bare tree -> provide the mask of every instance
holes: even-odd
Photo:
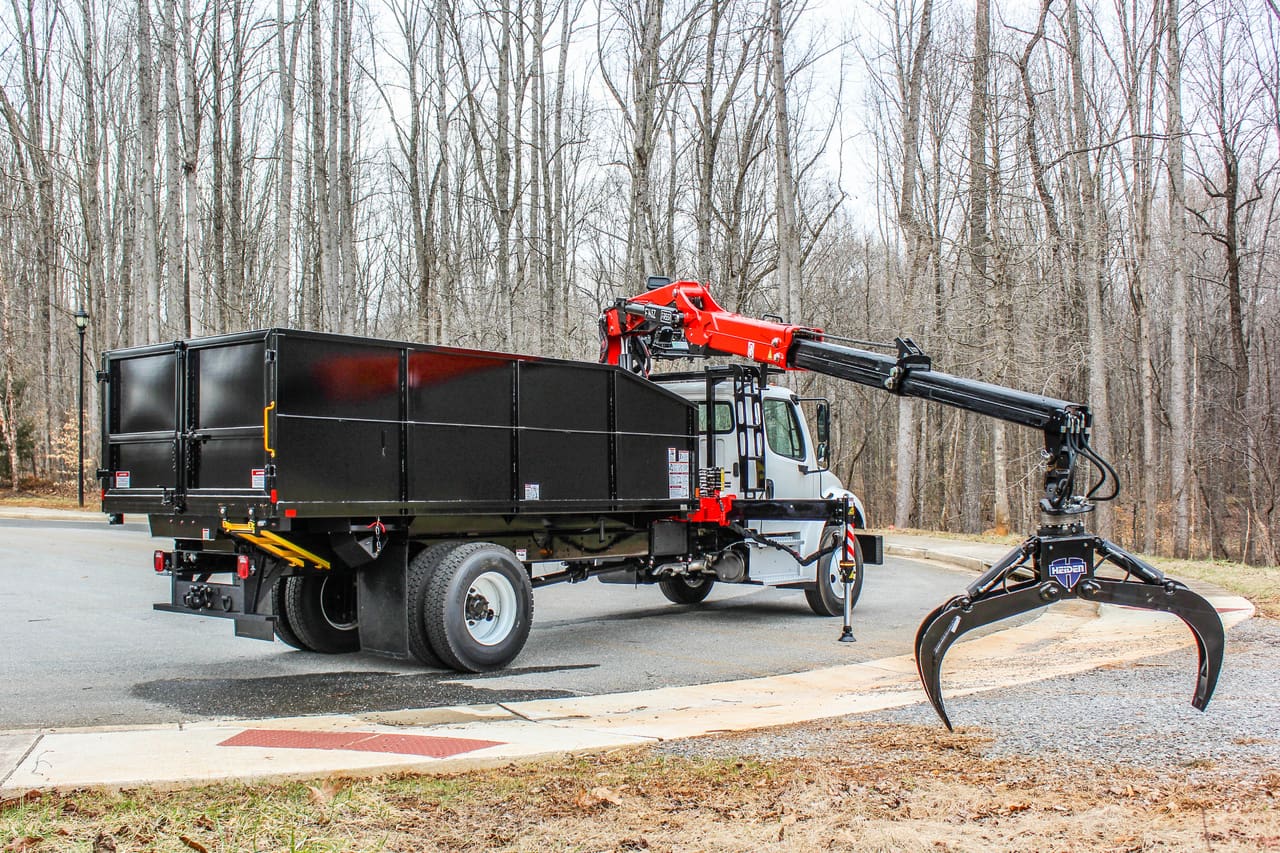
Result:
[[[1170,298],[1170,386],[1169,397],[1171,480],[1173,491],[1173,553],[1180,558],[1189,554],[1189,519],[1190,497],[1189,466],[1190,440],[1188,394],[1189,383],[1187,302],[1188,298],[1185,267],[1186,213],[1185,172],[1183,152],[1182,91],[1182,50],[1180,36],[1180,0],[1168,0],[1166,18],[1166,133],[1168,138]]]
[[[900,82],[903,94],[901,191],[897,203],[898,223],[907,240],[908,266],[905,286],[907,302],[918,288],[931,248],[917,209],[919,202],[916,196],[920,170],[919,145],[920,109],[926,59],[932,32],[932,0],[923,0],[919,14],[918,33],[910,54],[910,70]],[[915,403],[904,397],[899,400],[898,411],[895,524],[903,528],[910,525],[913,500],[916,462],[915,429]]]
[[[286,19],[285,0],[277,0],[276,9],[277,67],[280,104],[280,132],[278,145],[279,175],[277,190],[275,240],[273,266],[273,315],[275,322],[287,324],[290,316],[290,295],[292,288],[292,240],[294,143],[295,121],[295,93],[297,85],[297,59],[304,12],[300,0],[294,7],[291,20]]]

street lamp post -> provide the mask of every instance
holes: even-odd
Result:
[[[78,500],[80,508],[85,506],[84,489],[84,371],[83,366],[84,358],[85,333],[90,317],[88,312],[82,307],[77,309],[73,316],[79,337],[78,382],[78,413],[79,417],[78,434],[78,453],[79,457],[78,478]]]

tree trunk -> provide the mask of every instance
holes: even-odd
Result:
[[[277,191],[276,222],[272,269],[272,316],[275,323],[287,326],[290,316],[292,212],[295,116],[294,98],[296,87],[296,65],[301,25],[301,1],[295,6],[293,24],[286,26],[284,0],[277,0],[276,12],[277,70],[279,77],[280,116],[281,126],[278,145],[279,181]],[[286,28],[292,29],[286,38]]]
[[[183,176],[179,65],[177,59],[177,11],[175,2],[162,5],[162,65],[164,73],[165,149],[165,242],[163,276],[166,301],[164,312],[169,331],[185,328],[185,306],[184,292],[174,285],[181,280],[184,257],[184,248],[182,231],[183,213]]]
[[[138,79],[139,199],[141,212],[138,223],[138,274],[142,282],[144,297],[140,320],[145,326],[140,337],[150,342],[158,342],[161,334],[160,320],[162,315],[160,281],[157,268],[157,197],[155,177],[157,142],[156,99],[154,81],[154,62],[151,44],[152,29],[149,0],[138,0]]]
[[[908,243],[908,262],[904,301],[909,306],[917,292],[930,250],[916,208],[920,164],[919,151],[920,104],[924,79],[924,67],[932,30],[932,0],[923,0],[920,14],[919,33],[911,59],[909,77],[906,82],[902,137],[903,153],[901,194],[898,203],[898,223]],[[898,418],[895,483],[896,488],[895,523],[898,527],[910,527],[911,513],[915,495],[913,490],[916,477],[915,402],[902,397],[898,403]]]
[[[1170,324],[1170,377],[1169,400],[1171,476],[1173,496],[1173,548],[1175,557],[1184,558],[1189,555],[1190,483],[1189,459],[1190,445],[1188,390],[1189,377],[1187,348],[1188,322],[1185,244],[1187,228],[1183,139],[1179,0],[1167,0],[1166,91],[1169,185]]]
[[[770,51],[770,86],[774,107],[775,225],[778,253],[778,269],[779,303],[788,322],[802,322],[800,251],[797,225],[795,172],[792,160],[791,123],[787,102],[785,59],[785,35],[781,12],[782,0],[769,0]]]
[[[975,295],[974,305],[982,309],[981,326],[989,323],[989,310],[992,299],[999,301],[1001,296],[995,293],[988,269],[990,250],[988,202],[990,180],[987,153],[987,133],[989,120],[988,79],[990,56],[990,19],[989,0],[977,0],[975,9],[970,108],[968,120],[969,172],[968,202],[969,211],[967,252],[970,272],[969,290]],[[966,532],[981,532],[982,485],[976,435],[977,423],[971,423],[967,429],[975,434],[969,445],[965,461],[966,481],[961,515]],[[1003,353],[998,352],[995,367],[998,372],[1004,368]],[[997,350],[1002,348],[1006,336],[997,333]]]
[[[183,102],[183,157],[185,221],[185,253],[183,267],[184,335],[201,334],[207,331],[208,299],[207,281],[200,268],[201,244],[198,178],[197,174],[201,117],[196,67],[196,50],[193,42],[194,30],[189,0],[182,0],[182,35],[185,70],[185,82]]]
[[[1103,215],[1099,205],[1097,180],[1090,158],[1091,143],[1085,105],[1084,60],[1080,36],[1078,1],[1070,0],[1067,7],[1068,29],[1068,50],[1071,68],[1071,98],[1074,168],[1078,190],[1078,204],[1074,205],[1075,228],[1076,287],[1084,294],[1087,321],[1089,405],[1093,416],[1091,445],[1104,459],[1107,455],[1109,440],[1107,418],[1109,412],[1106,357],[1109,336],[1104,324],[1102,277]],[[1110,535],[1110,513],[1105,505],[1098,505],[1093,524],[1096,533],[1105,537]]]

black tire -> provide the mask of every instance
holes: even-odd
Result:
[[[305,651],[312,651],[303,642],[294,630],[288,618],[285,598],[288,578],[280,578],[273,585],[270,595],[273,615],[275,616],[274,628],[275,636],[285,644],[293,648]]]
[[[408,640],[410,653],[425,666],[444,669],[446,665],[432,647],[424,619],[424,610],[427,593],[428,581],[446,555],[459,544],[455,540],[435,543],[418,552],[409,563],[406,598],[408,610]]]
[[[500,669],[513,660],[523,648],[530,630],[533,612],[532,586],[528,572],[510,551],[492,543],[475,542],[455,546],[439,562],[427,579],[421,614],[431,648],[446,665],[459,671],[476,672]]]
[[[815,589],[805,589],[805,595],[811,609],[819,616],[844,616],[844,587],[841,581],[839,563],[842,551],[839,537],[844,534],[838,529],[833,535],[829,534],[828,544],[834,539],[837,548],[828,556],[818,560],[815,579]],[[855,560],[855,572],[851,591],[852,605],[856,606],[862,589],[864,577],[864,565],[860,546],[855,542],[854,554]]]
[[[313,651],[328,654],[337,654],[358,651],[360,646],[357,619],[355,574],[327,571],[322,574],[288,577],[284,595],[285,611],[291,629],[304,646]]]
[[[664,596],[670,601],[677,604],[697,604],[706,599],[714,585],[714,579],[706,575],[699,575],[691,577],[686,575],[678,575],[659,580],[659,586]]]

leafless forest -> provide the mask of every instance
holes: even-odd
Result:
[[[204,0],[7,0],[0,24],[0,481],[75,480],[77,308],[86,308],[89,472],[97,423],[93,352],[120,346],[277,324],[592,359],[598,312],[616,296],[641,291],[647,272],[707,280],[725,305],[872,341],[912,335],[944,370],[1092,403],[1096,446],[1120,469],[1125,491],[1095,519],[1102,531],[1148,552],[1207,554],[1275,564],[1280,536],[1280,255],[1280,10],[1274,0],[1044,0],[1043,5],[985,0]],[[1029,431],[798,375],[794,383],[836,401],[835,469],[866,499],[874,523],[966,530],[1033,528],[1039,487],[1039,437]]]

